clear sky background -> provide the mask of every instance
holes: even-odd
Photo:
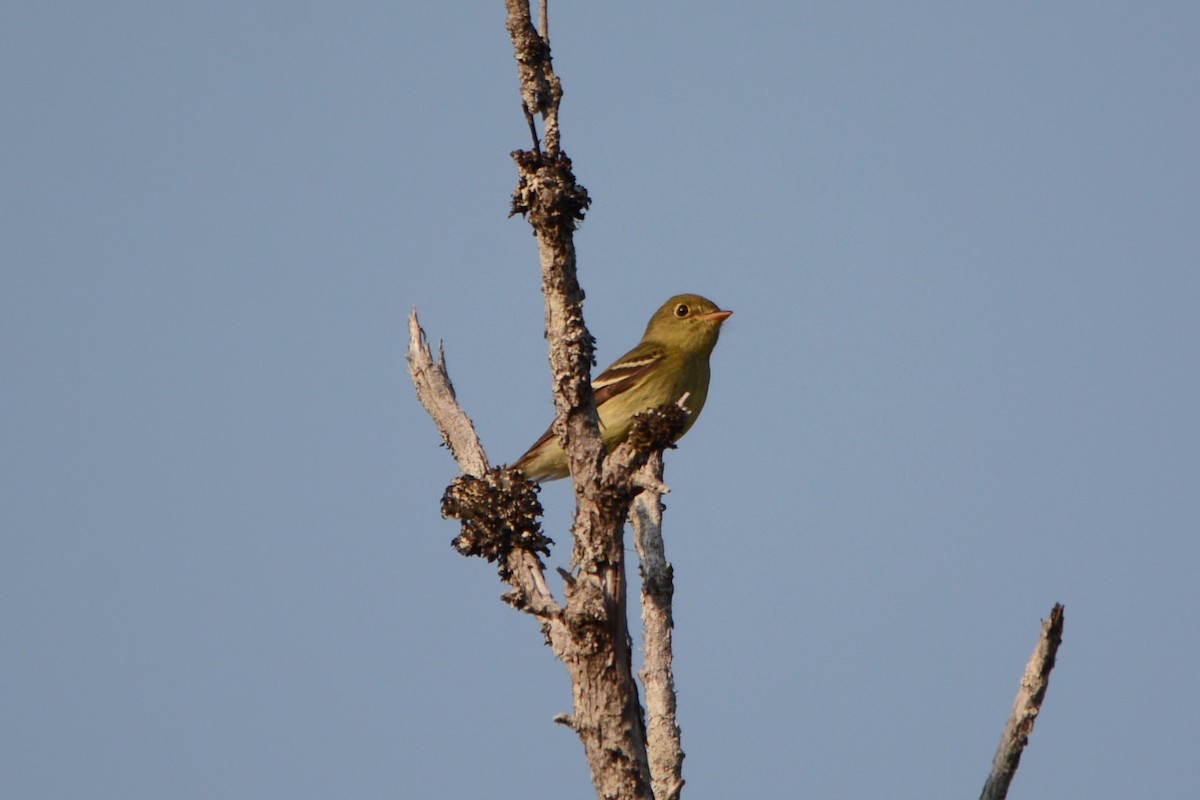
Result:
[[[702,420],[668,459],[667,542],[677,581],[677,667],[689,798],[976,798],[1040,625],[1055,601],[1066,603],[1066,642],[1012,796],[1027,798],[1185,797],[1196,791],[1200,645],[1200,322],[1200,5],[1193,3],[557,3],[551,13],[554,57],[565,86],[563,141],[595,203],[577,237],[588,319],[604,365],[634,344],[651,312],[673,292],[696,291],[735,311],[713,358],[714,385]],[[531,621],[502,604],[494,568],[456,555],[437,503],[456,468],[416,400],[404,367],[405,315],[416,304],[494,461],[515,459],[552,415],[535,246],[525,221],[505,217],[516,172],[507,154],[528,144],[501,2],[481,3],[8,3],[0,14],[0,674],[0,796],[8,798],[591,798],[581,746],[551,718],[570,707],[569,685]],[[544,488],[556,565],[569,553],[569,486]]]

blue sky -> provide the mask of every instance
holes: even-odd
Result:
[[[1067,631],[1047,701],[1013,788],[1021,797],[1181,797],[1200,781],[1195,741],[1200,494],[1200,263],[1198,7],[1187,3],[615,4],[556,5],[551,40],[564,87],[563,142],[594,202],[577,238],[588,320],[605,364],[634,344],[651,312],[671,293],[697,291],[734,310],[713,359],[714,382],[702,420],[668,457],[667,548],[677,572],[677,667],[689,797],[964,797],[978,794],[1042,617],[1063,601]],[[0,796],[28,798],[418,798],[592,796],[580,746],[551,718],[571,705],[568,683],[530,620],[503,606],[493,568],[455,555],[437,500],[455,471],[404,372],[405,314],[416,304],[494,461],[515,459],[551,418],[535,245],[525,222],[505,217],[516,174],[508,153],[528,145],[501,4],[10,3],[0,22],[0,186],[0,627]],[[542,491],[558,565],[568,553],[569,488],[560,482]]]

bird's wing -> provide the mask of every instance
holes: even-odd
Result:
[[[595,395],[595,401],[598,408],[609,399],[637,384],[645,376],[655,369],[665,358],[665,351],[660,347],[642,345],[629,352],[593,380],[592,385]]]
[[[665,359],[665,352],[660,346],[643,344],[635,348],[609,367],[592,381],[597,409],[605,402],[625,390],[633,386]],[[515,465],[519,467],[555,436],[552,426],[531,446]]]

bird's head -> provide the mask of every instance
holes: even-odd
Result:
[[[655,313],[648,324],[643,340],[682,350],[687,353],[708,355],[716,345],[722,323],[731,315],[731,311],[721,309],[710,300],[695,294],[682,294],[671,297]]]

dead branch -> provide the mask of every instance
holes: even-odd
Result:
[[[639,675],[645,691],[647,720],[647,746],[655,800],[678,800],[683,786],[682,767],[684,756],[681,745],[681,733],[676,716],[676,697],[673,672],[673,567],[666,559],[661,527],[663,506],[660,495],[668,490],[662,482],[663,459],[661,451],[652,454],[635,478],[644,488],[635,500],[630,515],[636,549],[639,557],[642,583],[642,615],[644,638],[644,664]]]
[[[545,142],[542,149],[534,136],[533,150],[513,152],[519,179],[513,198],[512,213],[526,216],[537,238],[546,316],[546,328],[556,411],[555,430],[562,440],[574,482],[576,504],[572,579],[565,586],[566,607],[562,617],[570,638],[554,651],[568,668],[574,689],[573,711],[567,721],[582,741],[599,798],[651,798],[642,713],[632,670],[627,624],[623,523],[632,493],[623,486],[602,483],[603,451],[590,378],[595,346],[582,318],[583,292],[577,280],[573,234],[590,201],[584,188],[576,182],[569,158],[561,151],[558,112],[563,89],[553,69],[549,44],[532,25],[528,0],[506,0],[507,26],[513,44],[525,114],[542,116]]]
[[[1062,604],[1056,604],[1047,620],[1042,621],[1042,635],[1025,669],[1009,720],[1006,726],[993,761],[992,770],[981,793],[981,800],[1004,800],[1038,715],[1048,687],[1050,673],[1055,664],[1056,654],[1062,639],[1064,617]]]
[[[472,422],[458,402],[448,375],[441,347],[436,362],[414,308],[409,317],[410,341],[407,356],[410,372],[420,401],[430,415],[464,475],[481,485],[511,484],[511,479],[489,469],[487,458]],[[519,501],[506,504],[511,512],[497,515],[504,520],[514,516],[518,521],[505,521],[516,544],[503,553],[504,545],[493,545],[492,549],[501,560],[501,577],[516,590],[504,598],[511,604],[540,618],[550,640],[566,638],[560,619],[561,609],[546,585],[543,565],[536,553],[545,552],[545,543],[531,539],[527,499],[523,505]],[[461,553],[466,549],[461,534],[454,542]],[[501,525],[493,522],[487,529],[494,530]]]
[[[583,292],[577,280],[573,234],[590,202],[586,190],[576,182],[569,157],[561,150],[558,112],[562,89],[551,62],[545,4],[541,14],[542,34],[532,25],[528,0],[506,0],[507,22],[517,64],[523,111],[532,133],[532,149],[513,152],[519,179],[512,200],[512,212],[528,219],[538,244],[556,414],[554,428],[567,454],[576,501],[571,572],[564,572],[564,602],[560,605],[547,588],[541,559],[551,542],[541,534],[536,488],[511,468],[491,468],[470,419],[457,403],[441,354],[434,359],[414,311],[410,319],[409,367],[419,396],[464,473],[445,491],[442,512],[463,522],[454,546],[465,555],[478,555],[498,563],[501,577],[515,589],[504,599],[539,619],[550,647],[569,670],[574,698],[572,713],[556,719],[575,731],[583,743],[598,797],[615,800],[653,800],[645,725],[633,672],[627,620],[626,569],[623,542],[624,521],[641,486],[633,478],[646,461],[676,439],[686,420],[683,410],[668,405],[640,415],[626,442],[605,459],[590,377],[595,344],[582,319]],[[678,795],[680,753],[670,783],[670,798]],[[539,141],[535,116],[541,119],[545,143]],[[661,457],[653,469],[661,476]],[[651,505],[662,510],[656,494]],[[668,705],[656,694],[657,707]]]
[[[433,419],[445,443],[458,463],[463,473],[476,476],[482,476],[489,468],[487,457],[471,420],[459,405],[447,372],[441,345],[435,362],[424,332],[419,323],[416,307],[412,309],[408,322],[410,341],[406,358],[419,400]]]

